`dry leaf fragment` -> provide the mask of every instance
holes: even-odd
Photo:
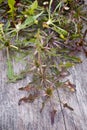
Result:
[[[28,97],[24,97],[20,99],[18,105],[20,105],[22,101],[26,103],[27,102],[31,103],[35,101],[34,100],[38,97],[38,94],[36,93],[32,94],[28,94],[30,95]]]
[[[71,90],[69,91],[75,92],[76,90],[76,85],[71,83],[69,80],[67,80],[64,85],[64,86],[69,88]]]
[[[28,100],[28,97],[24,97],[20,99],[18,103],[18,105],[20,105],[22,101],[27,102],[28,102],[29,98]]]
[[[29,85],[27,85],[27,86],[19,88],[19,90],[30,91],[31,90],[35,88]]]
[[[42,106],[40,110],[40,114],[41,113],[45,105],[45,101],[44,103],[43,101]]]
[[[72,111],[75,110],[66,103],[65,104],[64,102],[63,107],[69,108],[68,109]]]
[[[52,126],[54,123],[55,113],[56,115],[57,110],[53,109],[50,113],[51,121]]]

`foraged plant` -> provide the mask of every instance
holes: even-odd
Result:
[[[50,102],[52,109],[50,112],[51,124],[53,125],[55,116],[57,111],[53,105],[52,104],[52,99],[54,96],[56,91],[61,87],[66,89],[71,92],[75,92],[76,91],[76,87],[74,84],[67,80],[68,81],[63,81],[64,78],[69,75],[68,69],[77,63],[81,63],[83,61],[75,54],[79,54],[79,52],[83,51],[87,57],[87,50],[85,49],[87,45],[86,42],[85,38],[87,33],[86,29],[84,33],[82,33],[83,25],[87,23],[87,14],[85,9],[87,5],[84,5],[78,1],[68,0],[64,0],[60,1],[56,0],[55,3],[53,0],[45,1],[47,2],[37,0],[33,1],[29,0],[24,0],[26,1],[21,0],[19,4],[14,4],[18,1],[12,0],[8,0],[7,4],[2,0],[0,2],[1,10],[0,8],[2,19],[0,20],[2,20],[0,24],[0,49],[6,48],[5,49],[7,52],[7,74],[9,81],[14,82],[17,80],[22,79],[29,73],[32,73],[32,81],[29,83],[24,87],[19,88],[19,90],[28,92],[28,96],[26,98],[26,96],[20,99],[18,104],[20,105],[23,102],[27,102],[31,103],[35,101],[36,99],[41,98],[42,100],[42,106],[40,110],[41,113],[48,102]],[[28,56],[30,61],[27,60],[25,70],[24,70],[17,75],[14,72],[11,60],[15,55],[15,59],[17,59],[17,54],[20,55],[18,59],[23,59],[22,60]],[[71,108],[68,104],[63,102],[58,99],[58,103],[59,102],[65,107],[72,111],[75,109]],[[9,6],[9,11],[4,9],[3,3]],[[10,12],[9,13],[11,17],[9,17],[8,12]],[[21,57],[23,53],[23,57],[21,58]]]

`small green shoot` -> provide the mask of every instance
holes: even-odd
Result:
[[[14,19],[15,12],[16,10],[15,5],[16,1],[14,0],[8,0],[8,5],[10,9],[9,9],[8,13],[11,15],[12,19],[13,21]]]
[[[14,76],[14,73],[12,64],[9,54],[9,50],[7,46],[7,76],[9,80],[12,80]]]

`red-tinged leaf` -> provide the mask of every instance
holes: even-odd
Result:
[[[38,97],[38,94],[36,93],[32,94],[31,93],[28,97],[24,97],[20,99],[18,105],[20,105],[22,101],[26,103],[27,102],[31,103],[35,101],[34,100]]]
[[[75,110],[66,103],[65,104],[64,102],[63,107],[69,108],[68,109],[72,111]]]
[[[35,88],[29,85],[27,85],[27,86],[19,88],[19,90],[30,91],[31,90]]]
[[[54,120],[57,110],[53,109],[50,113],[51,121],[52,126],[54,124]]]
[[[70,89],[70,91],[75,92],[76,90],[76,85],[71,83],[69,80],[67,80],[64,85],[66,87]]]
[[[23,102],[28,102],[28,97],[24,97],[20,99],[18,103],[19,106],[23,100]]]

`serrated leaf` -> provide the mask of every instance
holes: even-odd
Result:
[[[15,0],[8,0],[8,5],[10,9],[8,12],[15,10],[14,6],[16,2]]]
[[[31,25],[35,24],[36,19],[44,12],[41,12],[41,13],[35,16],[31,16],[27,17],[27,19],[21,24],[22,23],[15,25],[16,27],[17,28],[13,31],[17,31],[17,32],[21,30],[31,26]]]
[[[22,101],[25,102],[29,102],[30,103],[34,102],[34,100],[39,96],[36,94],[29,94],[29,96],[28,97],[24,97],[20,99],[18,105],[20,105]]]
[[[19,88],[19,90],[25,91],[29,91],[28,92],[35,89],[35,88],[31,86],[28,84],[27,86]]]
[[[14,11],[17,9],[14,7],[16,2],[15,0],[8,0],[9,11],[7,12],[11,14],[12,18],[14,17]]]
[[[27,25],[25,26],[30,25],[35,22],[36,19],[41,15],[42,15],[43,12],[40,12],[42,13],[35,15],[37,16],[30,16],[24,21],[23,25]]]
[[[38,5],[38,1],[36,0],[35,0],[31,6],[31,8],[34,9],[32,10],[37,9]]]
[[[36,0],[29,6],[29,8],[22,12],[23,14],[29,16],[30,15],[34,15],[35,10],[38,8],[38,1]]]
[[[68,32],[65,30],[59,27],[55,26],[51,28],[58,33],[59,34],[61,35],[59,36],[63,36],[63,37],[68,35]]]
[[[29,9],[30,14],[34,14],[34,10],[37,9],[38,5],[38,4],[37,0],[35,0],[32,4],[30,10]]]

